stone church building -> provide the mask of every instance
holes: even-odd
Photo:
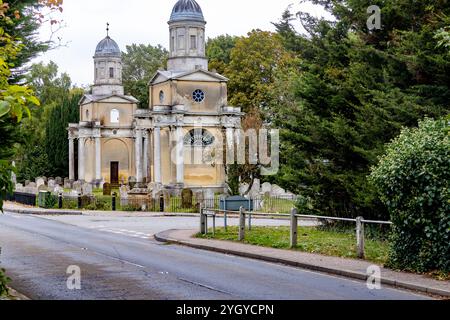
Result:
[[[149,109],[137,109],[138,99],[125,94],[122,82],[122,65],[121,52],[116,42],[108,36],[98,44],[94,57],[94,85],[90,94],[84,95],[79,104],[80,120],[79,124],[70,124],[68,129],[70,178],[97,184],[107,182],[116,185],[128,182],[130,178],[145,185],[151,183],[170,190],[177,190],[182,188],[201,189],[212,189],[218,192],[224,192],[226,179],[223,164],[205,161],[192,161],[192,154],[207,148],[221,150],[224,144],[223,133],[240,128],[242,113],[240,108],[229,106],[227,102],[227,78],[209,69],[205,49],[205,29],[206,23],[201,9],[195,0],[179,0],[174,7],[169,21],[170,49],[167,69],[158,71],[149,83]],[[75,140],[78,140],[78,173],[75,172]]]

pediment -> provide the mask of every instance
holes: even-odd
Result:
[[[79,103],[79,105],[85,105],[91,103],[97,102],[106,103],[138,103],[138,100],[131,96],[111,95],[102,96],[98,96],[86,94],[82,98]]]
[[[197,70],[186,72],[158,71],[151,80],[149,84],[153,85],[165,82],[170,80],[189,81],[214,82],[225,82],[229,80],[227,78],[219,74],[204,70],[201,69]]]

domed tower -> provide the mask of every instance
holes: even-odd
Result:
[[[108,35],[97,45],[94,57],[95,73],[95,77],[93,91],[93,95],[109,95],[113,94],[122,95],[124,94],[124,89],[122,85],[122,56],[121,51],[117,43],[109,37],[109,29],[107,29]]]
[[[174,7],[169,21],[170,35],[170,50],[168,64],[168,71],[192,71],[198,69],[208,70],[208,62],[205,51],[205,30],[206,22],[203,15],[202,10],[198,3],[194,0],[179,0]]]

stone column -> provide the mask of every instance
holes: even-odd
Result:
[[[74,138],[69,137],[69,180],[74,181],[75,177],[74,166]]]
[[[145,132],[144,137],[144,143],[143,162],[143,173],[144,177],[148,183],[148,168],[149,158],[148,153],[149,147],[148,149],[149,143],[149,139],[148,132]]]
[[[161,130],[159,127],[155,127],[154,132],[154,182],[158,184],[162,184],[161,167]]]
[[[85,180],[85,168],[84,170],[85,162],[85,143],[86,139],[84,138],[78,138],[78,150],[79,148],[78,157],[78,180]]]
[[[179,126],[176,129],[176,180],[177,184],[184,184],[184,134],[183,127]]]
[[[141,183],[142,181],[142,137],[143,139],[142,130],[140,129],[136,129],[135,146],[135,156],[136,164],[135,162],[136,168],[136,179],[138,183]]]
[[[102,180],[101,167],[101,141],[100,137],[96,137],[95,140],[95,178],[97,181],[101,181]]]

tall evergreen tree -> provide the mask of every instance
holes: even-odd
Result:
[[[308,33],[304,35],[296,33],[289,21],[291,16],[285,13],[281,22],[276,25],[286,48],[299,58],[300,64],[297,70],[293,70],[290,77],[278,77],[276,87],[277,104],[270,107],[274,115],[274,125],[282,129],[281,171],[274,181],[293,191],[307,195],[313,200],[316,210],[326,214],[388,218],[386,208],[382,206],[367,179],[370,167],[384,151],[385,143],[397,136],[403,126],[415,126],[423,116],[439,117],[449,112],[450,61],[447,48],[439,45],[438,36],[448,24],[449,8],[447,1],[336,1],[318,0],[312,2],[324,5],[337,19],[332,22],[314,18],[304,13],[298,15]],[[368,31],[366,22],[368,18],[367,9],[372,3],[381,6],[382,30]]]

